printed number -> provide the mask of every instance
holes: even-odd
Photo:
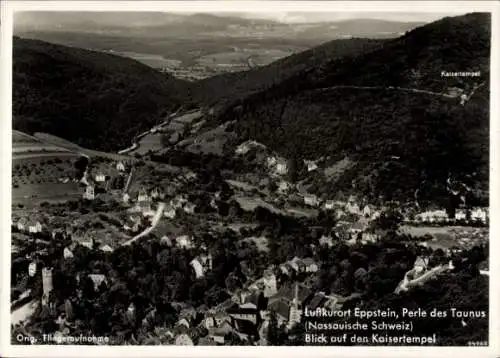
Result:
[[[483,346],[488,346],[488,343],[485,341],[471,341],[473,342],[468,342],[468,346],[476,347]]]

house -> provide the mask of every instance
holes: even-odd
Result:
[[[83,199],[88,200],[94,200],[95,198],[95,193],[94,186],[92,185],[87,185],[84,193],[83,194]]]
[[[105,244],[106,245],[102,245],[99,249],[104,252],[112,252],[114,251],[113,248],[112,249],[109,245]]]
[[[128,203],[130,199],[130,195],[128,193],[124,193],[122,197],[122,200],[124,204],[128,204]]]
[[[444,222],[448,221],[449,217],[446,211],[444,210],[436,210],[432,212],[433,217],[436,222]]]
[[[102,173],[98,173],[95,177],[95,181],[98,182],[105,182],[106,180],[106,176]]]
[[[356,215],[360,215],[361,213],[361,211],[358,204],[354,202],[350,201],[346,204],[346,208],[345,209],[348,213]]]
[[[155,188],[150,192],[151,198],[157,199],[155,198],[164,198],[165,195],[164,195],[163,191],[159,188]]]
[[[429,258],[428,257],[424,257],[418,256],[414,264],[414,270],[418,273],[422,272],[427,270],[429,262]]]
[[[256,325],[260,317],[259,312],[255,306],[255,305],[246,303],[246,307],[241,307],[229,308],[225,311],[231,318],[233,320],[246,320]]]
[[[489,260],[486,260],[479,263],[478,267],[480,274],[485,276],[489,276]]]
[[[264,291],[263,292],[264,297],[268,298],[274,296],[277,292],[277,283],[276,276],[271,273],[267,273],[263,278]]]
[[[124,172],[125,170],[125,166],[123,162],[121,161],[119,161],[116,165],[116,169],[117,171]]]
[[[184,346],[193,346],[194,344],[193,340],[192,339],[187,333],[185,333],[178,335],[175,339],[175,345]]]
[[[300,267],[299,264],[301,260],[296,256],[291,260],[286,263],[296,272],[298,272],[300,271]]]
[[[311,294],[308,288],[301,284],[295,283],[293,286],[287,285],[281,287],[277,295],[269,299],[268,305],[268,309],[276,312],[278,320],[278,324],[286,323],[288,328],[290,328],[300,321],[302,311],[302,307],[304,307],[304,303]]]
[[[332,247],[334,245],[333,240],[334,239],[330,236],[327,236],[323,235],[319,240],[319,245],[324,246]]]
[[[38,221],[34,222],[29,223],[28,228],[28,229],[30,233],[38,233],[42,231],[42,226],[40,222]]]
[[[314,171],[314,170],[318,169],[318,166],[315,161],[304,160],[304,162],[307,167],[308,172]]]
[[[372,232],[363,232],[362,235],[362,241],[363,243],[374,242],[372,243],[377,242],[379,236]]]
[[[371,207],[369,205],[365,205],[362,211],[362,215],[367,218],[371,217],[372,213]]]
[[[72,251],[67,247],[65,248],[64,248],[63,252],[63,256],[65,259],[69,259],[74,257],[74,255]]]
[[[35,262],[31,262],[28,267],[28,273],[30,277],[32,277],[36,274],[37,270],[37,263]]]
[[[319,205],[319,201],[316,195],[315,195],[308,194],[304,195],[304,204],[310,206],[315,206]]]
[[[486,224],[488,215],[485,209],[481,208],[476,208],[471,211],[471,219],[475,221],[479,221]]]
[[[455,212],[455,220],[466,220],[467,218],[467,214],[465,210],[462,210],[460,209]]]
[[[17,223],[17,228],[19,231],[23,231],[27,229],[28,227],[28,220],[25,218],[20,218]]]
[[[145,202],[150,201],[150,198],[147,193],[144,189],[141,189],[139,193],[138,194],[137,201],[140,202]]]
[[[324,209],[327,210],[333,210],[335,206],[335,205],[333,200],[326,200],[326,202],[324,204]]]
[[[107,280],[106,276],[102,274],[89,274],[88,277],[93,281],[94,285],[94,289],[97,290],[103,282],[106,284],[108,283]]]
[[[176,210],[175,208],[171,206],[167,206],[164,210],[164,216],[170,219],[174,219],[176,215]]]
[[[88,239],[86,240],[79,241],[79,244],[83,246],[88,248],[88,249],[92,250],[94,245],[94,241],[93,239],[89,240]]]
[[[279,174],[283,175],[287,173],[288,171],[288,165],[285,163],[278,163],[276,166],[276,172]]]
[[[180,236],[175,239],[176,241],[176,246],[180,248],[189,249],[193,247],[192,239],[187,235],[184,235]]]
[[[190,263],[190,265],[195,273],[195,275],[197,279],[203,277],[205,271],[203,266],[198,258],[194,258]]]
[[[279,193],[284,194],[288,192],[291,188],[292,187],[291,184],[285,181],[281,181],[278,186],[278,189],[277,189]]]
[[[312,258],[304,258],[302,261],[305,267],[305,272],[312,273],[317,272],[319,268]]]
[[[186,213],[194,214],[196,207],[196,205],[190,202],[186,203],[183,209]]]

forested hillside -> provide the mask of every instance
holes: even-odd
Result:
[[[186,82],[166,76],[133,60],[102,53],[47,43],[42,41],[14,38],[13,49],[13,128],[30,133],[37,132],[47,132],[65,138],[85,147],[108,151],[120,149],[129,145],[134,135],[150,127],[160,120],[163,114],[183,106],[189,106],[189,97],[188,86]]]
[[[289,157],[310,158],[329,156],[332,163],[348,156],[357,164],[336,183],[336,188],[351,189],[353,185],[369,194],[381,193],[390,196],[406,196],[425,182],[427,187],[444,186],[448,174],[461,178],[474,174],[475,182],[486,188],[488,176],[489,120],[489,76],[490,22],[489,15],[476,13],[444,19],[414,30],[398,39],[384,43],[381,48],[358,56],[329,61],[321,66],[303,71],[272,87],[236,102],[219,117],[219,121],[237,120],[234,129],[243,140],[255,139]],[[481,71],[480,77],[441,77],[441,71]],[[461,105],[460,93],[465,93],[468,99]]]
[[[266,66],[253,69],[247,71],[220,75],[208,78],[197,82],[193,84],[193,95],[201,102],[209,104],[230,102],[249,95],[258,91],[266,89],[285,80],[302,71],[317,68],[322,65],[333,59],[337,59],[347,56],[353,56],[379,47],[387,40],[377,39],[364,39],[357,38],[351,39],[334,40],[313,48],[276,61]]]

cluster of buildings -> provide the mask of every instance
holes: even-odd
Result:
[[[481,208],[477,207],[470,210],[462,209],[456,210],[454,217],[450,217],[450,215],[444,210],[430,210],[419,213],[415,215],[414,219],[405,218],[407,222],[422,223],[442,223],[465,222],[479,222],[485,224],[488,222],[489,216],[489,212],[488,208]]]
[[[99,171],[92,177],[89,176],[88,171],[86,171],[83,176],[80,182],[85,185],[85,189],[82,196],[86,200],[94,200],[96,196],[97,192],[96,188],[100,188],[107,192],[110,186],[111,181],[116,175],[106,175],[103,171]],[[129,186],[133,171],[131,167],[127,164],[122,161],[117,161],[119,162],[114,163],[114,168],[118,176],[126,176],[127,167],[130,167],[130,170],[124,192],[126,194]],[[124,200],[125,202],[125,195]]]
[[[38,233],[42,232],[43,230],[43,226],[40,221],[26,218],[22,217],[17,220],[17,222],[12,222],[12,226],[16,227],[19,232]]]

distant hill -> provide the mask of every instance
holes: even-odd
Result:
[[[277,84],[290,77],[302,71],[312,69],[321,65],[333,59],[337,59],[346,56],[352,56],[380,47],[385,40],[367,39],[346,39],[342,40],[334,40],[313,48],[276,61],[266,66],[257,68],[247,71],[220,75],[199,81],[193,84],[193,95],[201,102],[210,104],[218,102],[229,102],[261,90],[267,89],[272,85]]]
[[[112,55],[47,43],[42,41],[14,38],[13,49],[13,128],[29,133],[42,132],[54,134],[84,147],[108,151],[113,151],[128,146],[133,136],[157,123],[165,112],[169,112],[186,105],[188,86],[186,82],[166,76],[133,60]]]
[[[254,139],[289,157],[311,158],[330,157],[330,164],[347,157],[356,163],[335,183],[316,185],[318,191],[361,190],[368,195],[384,194],[389,197],[407,197],[423,185],[431,191],[440,192],[450,174],[460,179],[474,175],[474,182],[484,189],[488,182],[490,14],[474,13],[458,17],[446,18],[416,29],[397,39],[385,42],[381,47],[360,55],[329,60],[320,66],[306,69],[269,88],[237,101],[218,117],[218,122],[237,120],[234,129],[242,141]],[[441,77],[441,71],[481,71],[481,77]],[[459,89],[473,95],[463,107],[460,103]]]

